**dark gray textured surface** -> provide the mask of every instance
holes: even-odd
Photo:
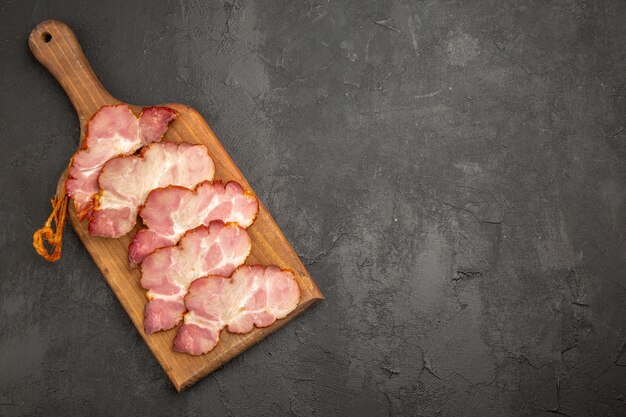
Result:
[[[338,2],[118,2],[93,4],[75,1],[4,1],[0,6],[0,170],[0,250],[0,415],[103,415],[490,416],[626,416],[626,219],[624,201],[626,186],[626,3],[622,1]],[[66,233],[63,259],[53,266],[36,257],[30,238],[49,213],[48,199],[79,138],[77,119],[63,91],[29,53],[26,38],[34,25],[47,18],[63,19],[74,29],[95,71],[114,96],[141,105],[179,100],[200,110],[278,222],[327,297],[323,303],[182,394],[177,395],[72,231]]]

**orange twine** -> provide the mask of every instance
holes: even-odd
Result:
[[[61,256],[62,244],[62,237],[65,224],[67,209],[68,197],[63,186],[63,190],[60,195],[56,195],[51,201],[53,209],[44,226],[35,232],[33,236],[33,244],[38,254],[48,261],[55,262],[59,260]],[[44,245],[44,240],[54,249],[50,254]],[[54,230],[51,223],[54,222]]]
[[[60,196],[56,196],[50,201],[52,204],[52,212],[46,223],[41,229],[37,230],[33,236],[33,245],[38,254],[42,256],[46,261],[55,262],[61,259],[61,248],[63,241],[63,230],[65,227],[65,216],[67,212],[67,202],[69,199],[64,191]],[[53,249],[51,254],[44,245],[44,239]],[[54,220],[54,229],[51,227]]]

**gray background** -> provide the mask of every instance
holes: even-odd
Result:
[[[375,1],[106,2],[13,0],[0,4],[0,193],[0,415],[93,416],[105,415],[430,416],[626,416],[626,220],[624,204],[626,185],[626,1],[451,1],[441,2]],[[29,52],[26,39],[33,26],[47,18],[63,19],[74,29],[96,73],[114,96],[132,103],[184,102],[200,110],[278,222],[326,296],[326,301],[182,394],[176,393],[73,232],[66,232],[63,260],[53,265],[39,259],[30,245],[32,233],[45,221],[56,180],[78,144],[78,121],[62,89]]]

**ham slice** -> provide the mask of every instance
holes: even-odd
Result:
[[[220,331],[225,327],[232,333],[247,333],[255,327],[267,327],[277,319],[284,318],[296,308],[301,293],[292,272],[274,266],[264,267],[256,265],[254,266],[243,266],[237,269],[231,278],[212,276],[197,279],[191,285],[185,301],[188,312],[184,317],[184,323],[179,329],[174,341],[174,350],[195,355],[201,355],[213,349],[218,344]]]
[[[252,224],[258,212],[258,201],[251,192],[246,191],[237,183],[232,181],[225,184],[220,181],[201,183],[193,190],[184,187],[174,186],[157,189],[150,193],[139,213],[147,228],[136,233],[129,247],[129,259],[131,264],[139,264],[145,257],[159,248],[174,245],[186,231],[201,225],[208,225],[211,221],[220,220],[226,223],[233,222],[244,228]]]
[[[105,163],[116,156],[133,154],[137,149],[150,143],[160,141],[170,122],[176,118],[177,114],[174,110],[166,107],[152,107],[144,108],[140,116],[136,117],[125,103],[111,106],[103,106],[94,114],[87,124],[85,136],[82,146],[74,155],[69,168],[66,189],[68,195],[74,199],[74,207],[81,220],[89,213],[92,207],[92,198],[98,191],[98,177]]]
[[[149,193],[154,189],[171,185],[192,187],[203,181],[213,179],[214,171],[214,164],[205,146],[186,143],[177,144],[168,142],[152,143],[143,149],[140,155],[114,158],[105,164],[99,178],[100,191],[94,196],[95,206],[90,217],[89,230],[92,235],[117,238],[131,231],[135,224],[139,208],[145,201]]]
[[[147,296],[150,301],[146,306],[144,314],[144,329],[149,334],[174,327],[182,320],[185,309],[184,298],[190,285],[195,279],[208,275],[230,276],[236,268],[244,263],[251,250],[251,241],[245,230],[233,223],[226,224],[220,221],[215,221],[206,226],[200,226],[184,235],[178,245],[160,249],[145,258],[141,265],[142,276],[141,285],[148,290]]]

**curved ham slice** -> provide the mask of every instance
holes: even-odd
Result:
[[[185,311],[184,298],[191,283],[197,278],[208,275],[230,276],[235,269],[244,263],[251,250],[251,241],[245,230],[233,223],[225,224],[220,221],[214,221],[208,226],[201,226],[186,233],[177,245],[161,249],[146,257],[141,265],[142,276],[141,285],[148,290],[147,296],[150,301],[146,306],[144,314],[144,329],[149,334],[174,327],[181,321]]]
[[[231,278],[211,276],[198,279],[193,282],[185,299],[186,306],[189,312],[185,314],[184,323],[179,329],[174,341],[174,350],[195,355],[203,354],[213,349],[219,341],[220,331],[225,327],[232,333],[247,333],[255,327],[267,327],[277,319],[284,318],[296,308],[301,293],[292,272],[274,266],[264,267],[256,265],[254,266],[243,266],[237,269]]]
[[[138,149],[150,143],[160,141],[170,122],[176,118],[177,114],[174,110],[166,107],[152,107],[144,108],[140,116],[136,117],[126,104],[103,106],[94,114],[87,124],[84,141],[81,148],[73,155],[66,183],[67,194],[74,199],[75,210],[81,219],[89,213],[92,207],[92,198],[98,191],[98,177],[105,163],[116,156],[132,154]]]
[[[203,181],[212,179],[214,174],[214,164],[205,145],[193,145],[184,142],[178,145],[168,142],[151,144],[142,149],[141,155],[115,158],[105,164],[99,178],[100,191],[94,196],[95,204],[89,223],[89,231],[92,235],[106,237],[120,237],[132,230],[136,222],[137,212],[151,191],[157,188],[173,185],[192,187]]]
[[[211,221],[220,220],[226,223],[233,222],[244,228],[252,224],[258,212],[258,202],[252,193],[246,191],[236,182],[232,181],[225,184],[220,181],[200,183],[194,190],[177,186],[156,189],[149,194],[139,214],[148,228],[139,231],[135,234],[129,248],[129,259],[131,264],[138,264],[149,254],[159,248],[176,244],[184,233],[201,225],[208,225]]]

